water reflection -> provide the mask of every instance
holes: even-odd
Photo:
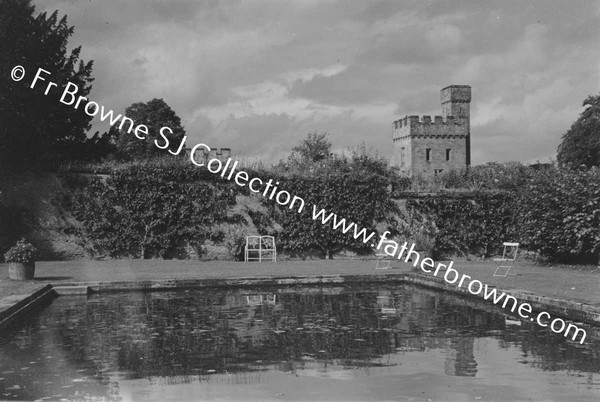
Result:
[[[564,371],[585,378],[585,383],[597,390],[600,359],[597,340],[591,339],[584,345],[570,343],[547,330],[528,323],[515,322],[487,304],[409,286],[380,287],[374,288],[323,288],[242,290],[236,291],[214,290],[115,294],[95,296],[88,299],[63,297],[58,299],[40,314],[4,336],[0,344],[0,399],[33,399],[44,397],[77,399],[120,400],[123,393],[122,386],[142,379],[152,386],[199,383],[255,384],[271,381],[268,373],[282,373],[335,380],[352,379],[357,371],[366,375],[376,375],[382,372],[396,374],[407,371],[412,357],[417,354],[429,371],[455,377],[477,377],[478,365],[475,341],[481,338],[493,338],[501,351],[520,350],[520,359],[511,363],[541,370]],[[147,385],[138,385],[141,399],[152,399],[142,391]]]

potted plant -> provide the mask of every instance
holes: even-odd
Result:
[[[35,270],[35,258],[37,251],[35,247],[24,239],[20,239],[17,244],[8,250],[4,255],[6,262],[9,263],[9,278],[15,280],[30,280],[34,278]]]

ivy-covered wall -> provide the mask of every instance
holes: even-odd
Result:
[[[429,196],[402,193],[393,176],[370,169],[344,168],[311,175],[277,174],[272,171],[248,171],[253,176],[280,181],[279,188],[304,199],[306,206],[302,213],[289,209],[207,171],[190,165],[175,163],[148,163],[121,165],[105,176],[71,174],[42,176],[28,179],[45,196],[33,199],[16,178],[4,186],[0,207],[0,246],[6,249],[20,236],[25,236],[45,252],[47,259],[94,257],[137,258],[174,258],[243,259],[244,237],[249,234],[269,234],[277,237],[278,251],[292,257],[334,257],[341,252],[362,255],[372,255],[371,246],[353,238],[354,230],[347,234],[312,219],[313,205],[357,225],[368,232],[390,230],[390,238],[415,242],[418,250],[427,251],[435,258],[462,256],[492,256],[499,253],[502,241],[517,241],[522,247],[554,261],[576,263],[597,263],[600,257],[600,169],[573,171],[551,167],[511,171],[509,175],[491,174],[486,183],[504,182],[501,189],[449,190]],[[52,195],[56,189],[62,189],[59,198]]]
[[[408,201],[405,219],[413,227],[423,227],[432,238],[431,246],[433,254],[473,254],[486,257],[499,252],[503,241],[519,242],[523,249],[534,251],[552,261],[583,263],[600,263],[600,169],[581,171],[568,170],[551,167],[527,172],[527,177],[520,177],[520,185],[509,190],[476,192],[466,198],[442,197]]]
[[[397,209],[391,198],[390,180],[383,175],[349,172],[340,172],[332,174],[307,178],[299,176],[294,176],[280,179],[284,184],[286,190],[293,194],[301,195],[307,204],[302,213],[271,203],[269,209],[273,217],[281,227],[278,237],[279,243],[288,253],[298,255],[312,251],[328,259],[342,250],[349,250],[361,254],[370,253],[371,243],[364,243],[365,236],[375,231],[378,224],[388,225]],[[345,219],[346,228],[353,223],[356,224],[345,234],[341,231],[342,225],[333,230],[333,218],[323,225],[321,218],[313,219],[314,212],[322,209],[326,211],[325,217],[334,212],[337,220]],[[367,230],[365,235],[355,238],[355,233],[359,233],[363,229]],[[375,236],[373,242],[378,241]]]
[[[241,190],[227,183],[218,183],[218,176],[207,175],[205,171],[188,166],[171,164],[143,164],[114,171],[105,181],[97,179],[70,178],[70,192],[63,193],[63,202],[84,227],[81,235],[90,239],[93,247],[92,252],[96,254],[107,254],[112,257],[155,258],[170,258],[179,256],[185,247],[192,247],[198,255],[202,252],[200,246],[208,239],[222,242],[225,234],[217,228],[220,223],[239,221],[240,217],[227,213],[236,203],[236,195]]]

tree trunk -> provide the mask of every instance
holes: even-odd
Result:
[[[142,240],[140,247],[140,253],[141,253],[140,257],[141,259],[145,259],[146,257],[146,249],[145,245],[146,241],[150,228],[150,226],[146,224],[145,225],[145,230],[144,237]]]

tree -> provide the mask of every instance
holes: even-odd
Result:
[[[521,245],[530,250],[537,250],[542,254],[554,260],[566,262],[600,262],[600,169],[596,168],[578,171],[566,169],[549,168],[537,171],[518,195],[515,214],[518,220]]]
[[[178,151],[185,136],[185,131],[181,124],[181,120],[166,102],[162,99],[155,98],[146,103],[140,102],[131,105],[125,110],[125,115],[134,121],[136,125],[143,124],[148,127],[148,134],[145,139],[140,139],[131,132],[122,131],[119,135],[116,144],[119,156],[123,159],[146,159],[158,155],[163,155],[167,153],[167,149],[175,153]],[[162,127],[168,127],[161,132],[169,141],[168,148],[163,149],[159,148],[167,145],[166,141],[160,134]]]
[[[119,136],[119,132],[118,128],[111,126],[109,130],[101,135],[100,136],[98,131],[90,138],[86,142],[82,156],[84,160],[97,162],[116,153],[116,140]]]
[[[578,119],[574,122],[569,130],[563,135],[561,144],[559,145],[557,158],[560,165],[577,168],[582,167],[600,166],[600,95],[587,97],[583,103],[585,108]]]
[[[71,207],[74,215],[82,224],[85,236],[91,239],[95,252],[108,254],[113,257],[156,258],[169,258],[180,254],[187,243],[199,253],[204,240],[215,236],[215,227],[227,221],[228,211],[236,202],[237,188],[221,184],[214,175],[206,181],[205,171],[179,160],[169,159],[165,161],[148,164],[134,164],[115,170],[106,182],[94,179],[80,183],[63,195]]]
[[[327,133],[319,134],[315,131],[308,134],[307,138],[301,141],[299,145],[292,148],[292,153],[291,158],[297,158],[304,161],[311,162],[318,162],[327,159],[331,156],[331,151],[332,143],[327,138]]]
[[[398,211],[391,198],[391,192],[387,190],[394,178],[394,174],[384,159],[377,155],[371,155],[364,145],[349,151],[349,155],[336,155],[329,152],[331,145],[324,135],[311,134],[294,151],[311,170],[300,170],[286,173],[280,180],[285,190],[304,199],[307,207],[301,213],[274,203],[268,203],[270,210],[282,229],[278,236],[278,240],[283,248],[292,253],[301,255],[316,250],[329,259],[339,252],[345,249],[367,254],[371,248],[371,241],[364,242],[374,230],[377,224],[388,221],[389,216]],[[315,219],[314,213],[318,214],[323,208],[326,213]],[[314,161],[319,155],[328,157]],[[354,235],[364,229],[363,235]],[[312,152],[318,149],[324,152]],[[333,214],[337,214],[334,222]]]
[[[378,175],[354,174],[346,172],[331,172],[327,176],[310,178],[298,176],[285,178],[285,190],[303,198],[307,206],[301,213],[273,203],[268,205],[273,215],[282,228],[278,240],[284,249],[294,254],[303,254],[312,250],[319,250],[326,258],[331,259],[337,253],[345,249],[361,252],[366,252],[371,249],[371,243],[362,241],[375,231],[375,225],[384,220],[384,212],[389,211],[392,206],[389,192],[385,191],[390,181]],[[319,214],[322,209],[326,211],[313,220],[313,213]],[[354,232],[359,233],[365,228],[364,234],[354,238]],[[334,221],[332,213],[337,214]]]
[[[80,46],[67,53],[67,43],[74,30],[68,26],[66,16],[58,19],[57,10],[48,17],[45,12],[33,17],[35,9],[30,0],[0,0],[0,82],[0,163],[9,168],[20,168],[33,165],[46,165],[70,158],[83,146],[92,117],[88,116],[82,108],[76,109],[58,102],[65,85],[70,82],[79,87],[78,95],[87,96],[91,89],[92,61],[85,63],[79,59]],[[46,84],[38,82],[32,90],[30,85],[40,67],[51,73],[44,78],[57,84],[45,96]],[[11,73],[16,65],[22,66],[26,72],[24,78],[19,81],[11,80]]]

